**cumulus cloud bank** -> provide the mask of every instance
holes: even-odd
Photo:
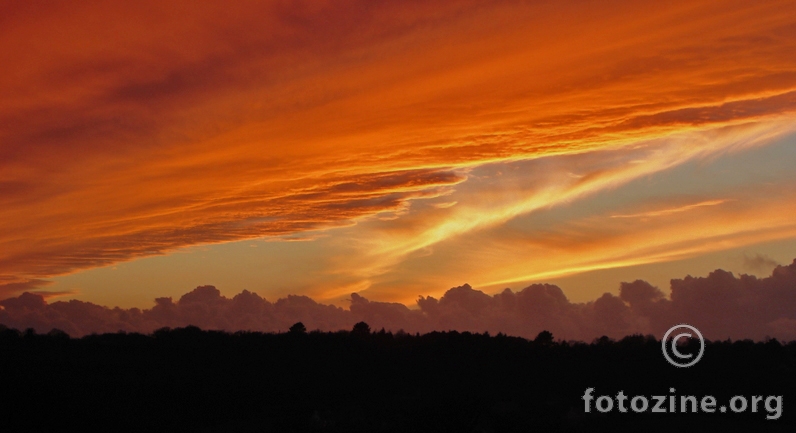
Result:
[[[516,292],[509,289],[494,295],[488,295],[466,284],[449,289],[440,299],[420,296],[415,310],[403,304],[371,301],[355,293],[351,295],[350,310],[319,303],[308,297],[291,295],[273,302],[245,290],[231,298],[224,297],[214,286],[199,286],[175,302],[170,298],[157,298],[151,310],[110,308],[76,300],[47,303],[42,294],[29,292],[0,302],[0,324],[19,329],[33,328],[42,333],[57,327],[73,336],[120,331],[149,333],[159,328],[194,325],[205,329],[244,330],[271,332],[285,331],[293,324],[300,321],[309,329],[332,331],[351,328],[354,323],[365,320],[372,328],[421,333],[439,330],[503,333],[532,338],[543,330],[549,330],[560,339],[589,341],[604,335],[615,338],[637,333],[660,336],[671,326],[678,323],[689,323],[699,328],[708,339],[776,338],[784,340],[796,340],[796,258],[790,266],[776,266],[770,277],[760,278],[746,274],[737,276],[719,269],[704,277],[688,277],[671,280],[671,293],[668,297],[659,289],[642,280],[620,283],[619,297],[608,292],[592,302],[576,303],[569,301],[560,287],[548,284],[534,284]]]

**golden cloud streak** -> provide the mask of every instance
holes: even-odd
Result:
[[[643,218],[664,216],[676,213],[685,212],[699,207],[708,206],[715,206],[726,202],[728,200],[721,199],[716,200],[710,200],[678,207],[659,210],[626,215],[611,215],[611,218]]]

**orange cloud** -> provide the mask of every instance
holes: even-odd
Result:
[[[796,211],[796,198],[789,191],[778,191],[773,196],[754,197],[760,191],[743,191],[738,199],[721,206],[699,206],[658,219],[613,219],[614,215],[595,215],[584,219],[568,221],[530,233],[504,232],[500,230],[477,237],[486,244],[475,257],[456,255],[449,260],[462,264],[480,279],[474,280],[480,287],[498,289],[510,284],[538,281],[590,271],[693,258],[700,255],[779,239],[796,238],[796,224],[787,216]]]
[[[619,251],[635,251],[643,245],[658,244],[658,236],[669,244],[675,239],[697,243],[704,241],[705,235],[727,224],[716,225],[716,221],[692,221],[694,209],[717,207],[714,216],[719,217],[728,211],[727,217],[738,210],[717,205],[738,200],[734,198],[707,200],[657,211],[636,212],[622,216],[639,217],[640,222],[615,221],[616,215],[605,215],[606,220],[569,229],[553,228],[562,231],[547,242],[549,228],[539,228],[529,233],[514,233],[505,238],[499,234],[501,226],[517,217],[572,203],[598,193],[604,193],[647,176],[667,170],[689,161],[703,161],[728,150],[750,149],[767,142],[774,133],[783,134],[791,130],[790,120],[759,125],[718,129],[707,132],[689,132],[637,145],[631,150],[595,151],[572,158],[551,157],[538,164],[521,166],[532,173],[516,173],[491,182],[483,179],[473,185],[463,184],[456,193],[457,206],[448,209],[435,206],[403,217],[400,221],[362,227],[357,234],[351,234],[361,243],[361,253],[356,258],[358,265],[339,265],[365,278],[384,274],[412,255],[444,243],[467,246],[445,250],[453,263],[472,260],[470,278],[489,286],[505,282],[536,280],[591,270],[668,260],[681,256],[667,253],[663,255],[633,254],[633,258],[615,259]],[[787,215],[795,199],[779,190],[767,196],[741,217],[736,218],[728,233],[743,234],[749,226],[761,228],[773,224],[788,225]],[[662,235],[642,217],[667,216],[659,225],[667,227],[673,233]],[[483,253],[496,243],[507,242],[499,251]],[[614,229],[613,239],[603,236],[610,227]],[[560,225],[577,224],[577,221],[560,221]],[[539,269],[535,274],[528,274],[528,267]],[[497,274],[506,276],[499,279],[486,280]],[[750,200],[744,198],[742,206],[749,206]],[[506,171],[521,167],[506,165]],[[688,218],[677,217],[681,213],[689,213]],[[533,239],[531,252],[527,239]],[[444,273],[437,264],[435,272]],[[527,265],[531,257],[535,265]],[[474,182],[480,179],[471,173]],[[652,236],[646,243],[639,241]]]
[[[447,195],[465,179],[467,170],[483,164],[627,146],[680,134],[705,134],[735,125],[773,125],[796,109],[796,21],[790,1],[729,5],[710,2],[676,2],[665,7],[643,1],[611,4],[498,2],[376,3],[362,0],[349,2],[234,3],[140,2],[125,5],[100,3],[2,6],[0,61],[6,68],[0,79],[0,259],[0,277],[14,284],[169,251],[188,245],[297,233],[347,225],[382,212],[400,212],[410,201]],[[538,196],[485,219],[499,221],[558,200]],[[621,180],[607,172],[565,192],[568,198]],[[426,246],[470,226],[458,220],[430,229]],[[466,208],[460,204],[440,211]]]
[[[685,212],[703,206],[715,206],[726,202],[728,200],[719,199],[715,200],[709,200],[677,207],[671,208],[626,215],[611,215],[611,218],[643,218],[663,216],[670,215],[676,213]]]

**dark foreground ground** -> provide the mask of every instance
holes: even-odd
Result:
[[[150,336],[137,334],[106,334],[74,339],[56,332],[45,335],[0,328],[0,431],[61,431],[74,426],[84,431],[297,432],[474,432],[635,431],[658,432],[683,431],[796,431],[796,343],[709,342],[702,361],[689,369],[676,369],[664,360],[659,342],[652,337],[632,336],[615,342],[603,338],[591,344],[553,342],[543,337],[533,341],[510,337],[451,332],[418,336],[377,332],[300,333],[275,334],[213,332],[191,327],[159,331]],[[716,396],[717,406],[727,405],[733,396],[783,396],[779,420],[766,420],[775,414],[759,402],[757,412],[728,413],[620,413],[617,407],[606,415],[597,411],[592,400],[590,413],[584,413],[583,393],[593,386],[595,397],[623,392],[630,396],[672,395],[681,396]]]

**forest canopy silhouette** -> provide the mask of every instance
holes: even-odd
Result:
[[[113,333],[73,338],[58,330],[43,334],[0,327],[0,367],[4,373],[2,392],[6,416],[0,417],[2,431],[57,431],[65,425],[79,425],[88,430],[221,432],[226,431],[367,432],[462,432],[565,431],[569,432],[666,431],[792,431],[796,417],[784,402],[774,411],[767,409],[726,414],[697,412],[655,413],[585,411],[582,396],[586,388],[594,388],[599,395],[661,395],[676,390],[677,395],[712,396],[724,403],[736,395],[778,396],[780,402],[796,399],[796,342],[708,341],[704,360],[690,369],[678,369],[668,364],[660,353],[661,343],[652,336],[632,335],[617,341],[604,336],[589,344],[563,342],[545,330],[533,339],[457,331],[415,334],[374,331],[363,321],[336,332],[309,331],[299,323],[282,333],[204,331],[196,327],[157,330],[151,334]]]

